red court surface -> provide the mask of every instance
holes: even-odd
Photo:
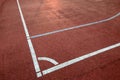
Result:
[[[120,4],[120,0],[62,0],[6,0],[1,0],[0,3],[0,60],[0,80],[109,80],[120,80]]]

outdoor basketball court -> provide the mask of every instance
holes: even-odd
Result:
[[[1,75],[1,80],[41,80],[99,80],[105,80],[109,78],[109,80],[119,80],[120,78],[120,38],[120,1],[118,0],[114,1],[110,0],[102,1],[104,0],[28,0],[2,0],[0,5],[0,10],[1,14],[0,15],[1,19],[0,20],[0,27],[1,45],[0,49],[1,57],[1,67],[0,71]]]

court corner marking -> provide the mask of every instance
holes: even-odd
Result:
[[[120,47],[120,43],[119,43],[112,45],[98,50],[87,54],[73,59],[65,62],[57,65],[48,69],[42,71],[43,75],[45,75],[58,70],[68,66],[74,64],[78,62],[86,59],[91,57],[105,52],[110,50],[114,48]]]
[[[52,63],[57,64],[59,64],[55,66],[48,69],[44,70],[41,72],[40,73],[40,68],[38,62],[34,48],[30,38],[29,39],[29,34],[26,23],[25,22],[24,18],[20,5],[19,0],[16,0],[17,2],[18,7],[20,15],[23,25],[26,36],[28,43],[30,51],[33,61],[35,70],[36,70],[36,73],[37,77],[42,77],[42,75],[45,75],[55,71],[63,68],[78,62],[80,61],[91,57],[102,53],[106,51],[110,50],[117,47],[120,47],[120,43],[115,44],[101,49],[87,54],[73,59],[60,64],[56,63],[58,62],[54,63],[52,60]],[[111,17],[108,19],[106,19],[102,21],[92,23],[86,24],[85,24],[82,26],[80,27],[82,27],[95,24],[101,23],[115,18],[120,15],[120,11],[119,14],[115,15],[116,16]],[[55,33],[66,31],[72,29],[78,28],[81,26],[77,26],[75,27],[71,27],[71,28],[58,31],[54,32]],[[50,33],[46,33],[45,35],[50,35],[48,34]],[[52,31],[50,34],[53,34]]]

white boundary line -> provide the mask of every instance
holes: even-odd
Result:
[[[23,14],[20,6],[19,0],[17,0],[17,3],[20,15],[24,29],[26,36],[29,47],[32,58],[35,69],[36,72],[38,77],[43,75],[42,74],[41,72],[40,74],[40,69],[37,59],[35,51],[31,40],[30,37],[27,27]]]
[[[101,54],[106,51],[110,50],[117,47],[120,47],[120,43],[119,43],[112,45],[101,49],[87,54],[73,59],[60,64],[51,68],[47,69],[43,71],[42,70],[43,75],[46,75],[47,74],[55,71],[63,68],[76,63],[82,60],[84,60],[91,57],[96,55]]]
[[[120,16],[120,12],[117,13],[117,14],[113,16],[106,19],[101,20],[94,22],[92,22],[84,24],[77,26],[66,28],[53,31],[40,34],[38,34],[30,37],[32,38],[36,38],[49,35],[62,32],[70,30],[79,28],[84,27],[85,27],[97,24],[109,21],[119,16]]]
[[[20,15],[24,29],[28,43],[30,51],[33,61],[36,73],[37,73],[37,77],[42,77],[40,76],[45,75],[55,71],[63,68],[76,63],[82,60],[84,60],[91,57],[102,53],[117,47],[120,47],[120,43],[115,44],[101,49],[87,54],[73,59],[60,64],[56,63],[58,62],[54,63],[57,65],[55,66],[50,68],[42,71],[42,73],[40,72],[40,68],[38,62],[35,51],[33,47],[32,41],[31,41],[29,33],[27,27],[23,14],[20,6],[19,0],[17,0],[17,3]],[[91,23],[85,24],[79,26],[63,29],[61,30],[65,31],[72,29],[79,28],[81,26],[82,27],[91,25],[100,23],[105,22],[109,20],[113,19],[120,15],[120,12],[114,16],[107,19]],[[43,57],[43,59],[37,58],[40,60],[46,60],[46,57]],[[54,32],[57,33],[59,32]],[[52,34],[54,33],[49,33]],[[63,31],[59,31],[61,32]],[[48,33],[47,35],[49,35]]]

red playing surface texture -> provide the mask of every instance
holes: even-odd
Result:
[[[50,31],[61,29],[68,27],[76,26],[82,24],[89,23],[87,22],[92,22],[103,19],[110,17],[114,15],[120,11],[119,2],[118,0],[114,1],[108,0],[104,1],[82,0],[33,0],[35,1],[29,0],[30,1],[21,0],[21,6],[23,11],[24,17],[25,15],[26,22],[28,25],[29,32],[33,35]]]
[[[38,38],[34,39],[32,39],[34,47],[35,47],[36,53],[38,57],[47,57],[52,58],[61,63],[69,60],[86,54],[97,50],[111,45],[119,42],[120,40],[119,35],[120,37],[120,29],[118,21],[117,20],[119,19],[114,19],[116,20],[100,24],[86,28],[79,29],[67,31],[66,32],[58,33],[51,35]],[[45,65],[44,65],[43,69],[46,69],[50,67],[51,66]]]
[[[69,66],[54,72],[37,79],[32,60],[27,42],[23,27],[16,2],[16,0],[1,0],[0,3],[0,80],[108,80],[106,79],[113,80],[120,80],[120,47],[113,49],[96,56],[92,57]],[[107,1],[99,0],[28,0],[20,0],[22,10],[25,17],[26,23],[30,32],[30,35],[33,35],[50,31],[61,29],[78,25],[99,20],[110,17],[114,15],[120,11],[120,0],[105,0]],[[49,57],[54,59],[61,63],[88,53],[111,45],[120,42],[120,17],[118,17],[113,20],[104,23],[91,26],[68,31],[51,35],[38,38],[32,40],[36,53],[37,57]],[[39,63],[42,70],[55,66],[48,62],[44,61],[40,61]]]

